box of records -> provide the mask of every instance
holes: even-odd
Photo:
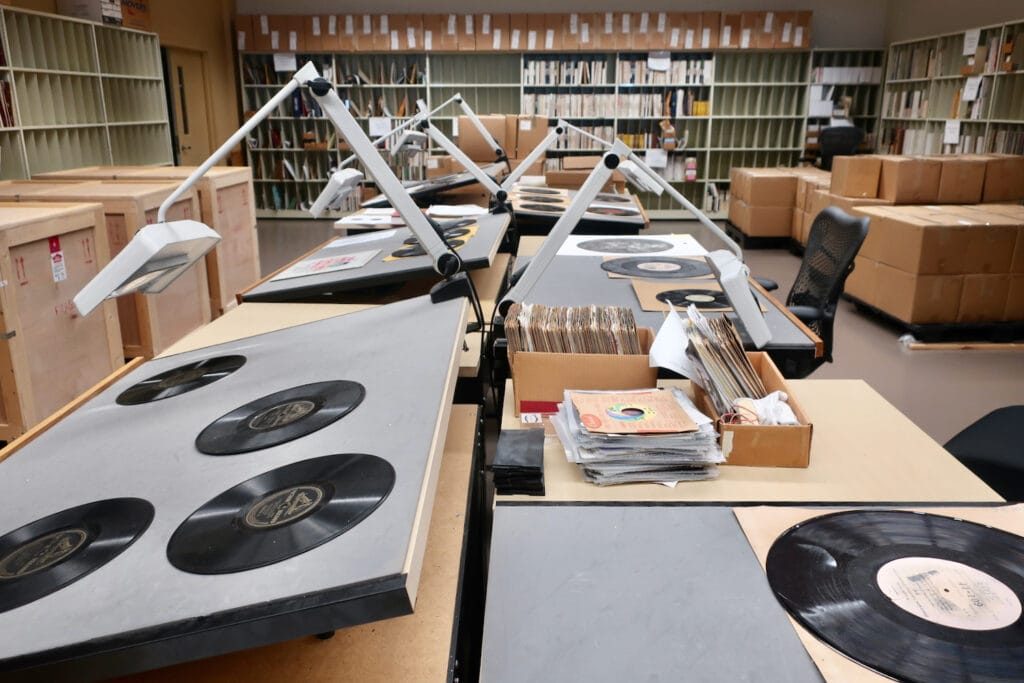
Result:
[[[721,449],[728,465],[774,467],[805,467],[809,466],[812,424],[787,385],[781,374],[766,352],[747,352],[747,357],[763,388],[762,397],[745,398],[734,401],[732,412],[725,412],[716,406],[716,401],[695,381],[693,388],[697,407],[714,419],[721,439]],[[764,412],[763,407],[752,405],[758,400],[770,399],[777,392],[783,392],[787,397],[785,402],[792,411],[798,424],[766,424],[757,415]]]
[[[515,415],[525,412],[555,413],[567,390],[627,390],[655,387],[658,369],[650,367],[648,355],[655,336],[651,328],[637,328],[631,308],[609,306],[545,306],[537,304],[515,304],[509,310],[505,324],[515,399]]]

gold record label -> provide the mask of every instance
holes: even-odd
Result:
[[[84,545],[88,538],[87,532],[81,529],[73,528],[50,533],[20,546],[0,560],[0,579],[12,579],[21,578],[44,570],[66,559]]]
[[[312,401],[303,399],[273,406],[259,413],[251,418],[248,425],[252,430],[261,431],[279,428],[292,423],[306,416],[315,410],[316,404]]]
[[[325,491],[315,484],[301,484],[268,494],[255,502],[245,514],[245,525],[254,529],[271,529],[297,521],[317,510],[326,495]]]

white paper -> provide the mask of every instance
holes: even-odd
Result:
[[[679,29],[675,28],[669,32],[668,45],[670,47],[679,47]]]
[[[692,257],[699,256],[706,256],[708,252],[689,233],[680,235],[658,235],[654,237],[639,237],[620,235],[615,236],[615,240],[623,240],[647,242],[668,242],[671,246],[660,251],[643,253],[659,257],[664,256]],[[594,236],[572,234],[568,236],[557,252],[558,256],[582,256],[621,257],[636,256],[636,252],[607,253],[597,252],[580,248],[578,243],[593,240]],[[621,204],[614,205],[621,208]]]
[[[968,78],[967,78],[964,85],[962,99],[966,102],[971,102],[976,100],[979,94],[979,91],[983,76],[973,76]]]
[[[414,49],[417,47],[416,40],[416,34],[415,27],[407,27],[407,44],[410,49]]]
[[[951,145],[955,145],[959,144],[960,137],[961,121],[957,119],[945,120],[943,140],[943,144]]]
[[[392,123],[390,117],[369,117],[369,135],[372,137],[378,137],[388,135],[392,130]]]
[[[273,57],[274,71],[277,72],[293,72],[297,70],[297,59],[295,53],[274,53]]]
[[[532,119],[528,118],[521,118],[519,121],[519,130],[526,131],[532,130]]]
[[[328,35],[337,35],[337,15],[330,15],[328,18]]]
[[[981,29],[971,29],[964,32],[963,55],[968,56],[974,56],[980,41],[980,37]]]
[[[501,48],[502,38],[501,40],[502,30],[499,28],[495,28],[493,34],[492,49],[497,50]]]
[[[433,205],[428,208],[427,212],[430,216],[445,218],[455,218],[474,217],[484,215],[488,213],[487,209],[478,205],[468,204],[462,204],[460,205]]]
[[[724,47],[730,46],[732,37],[731,36],[731,26],[727,25],[722,28],[722,42]]]
[[[786,43],[792,42],[791,41],[792,26],[791,22],[785,22],[783,28],[781,42]]]
[[[363,35],[371,35],[372,31],[371,16],[369,15],[362,15],[363,31]]]
[[[270,33],[271,41],[271,49],[276,51],[276,50],[280,49],[279,32],[277,31],[273,31]]]
[[[694,48],[694,44],[695,32],[693,29],[687,29],[685,34],[684,43],[684,49],[690,50]]]
[[[583,22],[581,28],[581,44],[590,44],[589,26],[589,22]]]
[[[354,15],[345,15],[345,33],[348,35],[352,35],[354,32]]]
[[[740,48],[746,49],[750,47],[751,32],[750,29],[744,29],[741,31],[741,35]]]
[[[424,49],[428,51],[432,50],[432,30],[424,30]]]
[[[474,24],[473,15],[467,14],[464,19],[464,26],[466,35],[474,35]]]
[[[527,50],[536,50],[536,31],[532,31],[528,31]]]
[[[631,32],[630,25],[630,13],[623,13],[621,16],[621,29],[623,34],[627,34]]]
[[[659,12],[657,19],[657,26],[656,31],[663,34],[666,30],[666,25],[667,17],[665,12]]]
[[[388,15],[380,15],[380,31],[381,35],[385,35],[389,34],[389,20]]]
[[[456,35],[456,29],[457,15],[453,14],[449,14],[447,21],[447,28],[446,30],[448,35]]]
[[[667,72],[671,67],[671,56],[669,52],[665,51],[657,51],[648,54],[647,63],[647,67],[649,71]]]
[[[512,29],[511,34],[511,44],[510,46],[513,51],[519,49],[520,39],[520,29]]]
[[[400,48],[399,38],[397,29],[390,32],[391,51],[398,51]]]
[[[605,14],[605,25],[604,32],[609,34],[614,32],[613,23],[613,13],[607,12]]]
[[[575,35],[578,33],[578,26],[579,14],[572,13],[568,16],[570,17],[569,24],[569,30],[570,34]]]
[[[484,35],[489,35],[491,32],[491,14],[483,14],[481,20],[481,33]]]
[[[240,51],[246,49],[246,35],[244,31],[237,31],[237,46]]]
[[[398,233],[398,229],[392,229],[343,237],[329,243],[325,248],[339,248],[377,241],[389,239],[393,237]],[[348,216],[336,222],[334,225],[355,223],[355,221],[349,221],[346,223],[346,219],[359,218],[358,214],[354,216]],[[393,212],[393,209],[388,209],[389,212]]]
[[[804,30],[802,26],[797,26],[794,32],[793,47],[803,47],[803,32]]]
[[[695,373],[692,364],[686,356],[686,349],[689,343],[685,323],[670,302],[669,305],[670,311],[661,325],[651,346],[649,354],[649,367],[660,367],[670,370],[686,377],[693,377]]]
[[[640,33],[647,33],[649,26],[649,12],[642,12],[641,14],[639,30]]]
[[[668,151],[663,149],[654,148],[646,150],[645,158],[645,162],[651,169],[667,168],[668,162]]]
[[[289,31],[289,39],[288,41],[289,45],[288,49],[293,52],[297,50],[297,31]]]
[[[321,26],[319,17],[312,17],[312,34],[315,36],[321,36]]]
[[[766,12],[766,13],[763,31],[767,33],[772,32],[773,28],[774,16],[774,12]]]
[[[552,50],[554,45],[554,33],[555,33],[553,29],[547,29],[545,36],[545,49]]]
[[[711,42],[711,28],[702,28],[702,34],[701,47],[707,49],[705,48],[710,48]]]
[[[260,15],[260,21],[261,33],[266,36],[269,32],[269,23],[267,15]]]
[[[299,262],[270,280],[275,281],[352,269],[363,267],[381,251],[378,249],[348,254],[315,258]]]

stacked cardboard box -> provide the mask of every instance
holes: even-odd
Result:
[[[797,190],[797,176],[792,173],[792,169],[778,168],[732,168],[730,174],[729,221],[746,235],[752,237],[789,237],[792,232],[792,222]]]
[[[831,180],[831,173],[814,167],[791,168],[791,172],[797,177],[795,201],[791,230],[791,237],[802,245],[806,245],[809,231],[814,218],[822,209],[817,208],[815,192],[823,191],[827,193]]]

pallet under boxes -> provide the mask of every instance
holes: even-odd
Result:
[[[116,303],[107,300],[88,317],[79,316],[71,299],[110,260],[103,211],[100,204],[17,203],[0,205],[0,376],[0,440],[9,441],[27,431],[124,364]]]
[[[165,290],[157,295],[135,294],[119,297],[117,301],[124,356],[152,358],[186,334],[211,321],[211,311],[206,266],[200,263],[187,271]],[[43,182],[16,182],[0,185],[0,199],[39,202],[73,202],[94,201],[103,204],[111,258],[118,253],[142,226],[155,222],[159,205],[177,188],[177,182]],[[167,215],[168,220],[195,219],[200,215],[199,202],[195,192],[190,190],[171,206]]]

